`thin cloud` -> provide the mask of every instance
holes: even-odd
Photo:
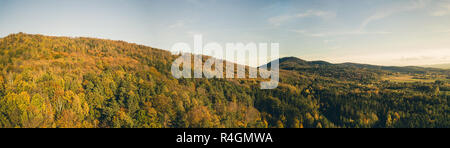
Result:
[[[268,19],[269,23],[276,26],[279,26],[284,23],[290,20],[295,19],[307,18],[311,17],[315,17],[323,19],[327,19],[336,17],[336,13],[335,12],[316,10],[309,10],[305,12],[293,15],[283,15],[272,17]]]
[[[450,33],[450,29],[448,30],[439,30],[433,32],[435,33]]]
[[[181,20],[180,20],[175,23],[169,26],[169,28],[173,29],[176,28],[181,28],[185,26],[186,24],[186,22]]]
[[[397,13],[410,11],[423,8],[429,3],[429,0],[416,0],[407,5],[402,5],[397,7],[393,7],[386,9],[381,9],[379,10],[374,14],[366,18],[361,25],[360,29],[362,30],[366,28],[369,24],[375,21],[383,19],[391,16]]]
[[[288,20],[292,19],[294,17],[292,16],[285,15],[281,16],[278,16],[270,18],[268,19],[270,20],[268,20],[270,24],[277,26],[281,26],[280,25]]]
[[[350,35],[378,35],[391,34],[391,32],[378,31],[378,32],[363,31],[359,30],[350,31],[336,32],[323,32],[315,33],[309,32],[305,30],[291,30],[291,32],[293,32],[301,34],[308,36],[315,37],[326,37],[333,36]]]
[[[416,56],[412,57],[402,57],[398,60],[406,62],[416,61],[420,61],[434,59],[434,57],[428,56]]]
[[[446,58],[450,56],[450,49],[445,48],[441,49],[430,49],[414,50],[395,53],[391,53],[393,57],[396,56],[401,58],[393,59],[393,60],[403,64],[406,65],[423,65],[441,63],[446,63],[450,62],[448,58]]]
[[[297,14],[296,17],[297,18],[314,17],[318,17],[326,19],[328,18],[332,18],[336,17],[336,13],[334,12],[325,11],[315,10],[310,10],[304,13]]]
[[[440,2],[438,8],[434,11],[431,12],[431,15],[434,16],[443,16],[450,15],[450,2],[442,2],[441,4]]]
[[[389,17],[398,13],[411,11],[423,8],[427,6],[430,0],[413,0],[415,1],[410,1],[410,3],[388,8],[380,9],[372,15],[363,20],[359,28],[354,30],[335,32],[311,32],[304,30],[290,30],[293,32],[313,37],[325,37],[331,36],[354,35],[379,35],[392,34],[392,32],[384,31],[366,31],[366,28],[370,23]],[[325,18],[335,17],[336,15],[332,13],[323,12],[317,11],[318,12],[311,11],[301,14],[297,15],[297,17],[319,16]],[[278,25],[287,20],[291,19],[293,16],[281,16],[272,20],[271,20],[273,24]]]

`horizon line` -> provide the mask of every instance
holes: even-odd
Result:
[[[176,55],[167,49],[162,48],[154,47],[151,45],[146,45],[146,44],[133,41],[129,41],[125,40],[117,39],[106,38],[89,36],[80,36],[60,35],[51,35],[40,33],[34,33],[18,32],[16,33],[11,33],[7,34],[4,36],[0,37],[2,39],[9,36],[14,35],[20,34],[31,35],[38,35],[50,37],[71,38],[71,39],[82,38],[105,40],[121,42],[125,42],[131,44],[135,44],[140,46],[144,46],[156,49],[158,49],[170,52],[172,55]],[[306,61],[307,62],[314,62],[321,61],[326,62],[337,65],[342,64],[357,64],[374,66],[393,67],[413,67],[430,68],[434,68],[436,67],[426,67],[429,66],[442,65],[446,65],[450,64],[450,63],[441,63],[422,65],[406,65],[402,66],[398,65],[390,65],[376,64],[364,63],[348,61],[346,62],[332,62],[324,60],[306,60],[303,58],[296,56],[282,56],[284,57],[280,57],[277,59],[290,58],[295,58]],[[263,65],[255,66],[251,66],[247,64],[240,64],[245,66],[254,67],[259,67]],[[447,68],[436,68],[438,69],[443,69],[445,70]],[[217,58],[220,60],[226,61],[225,59],[221,59]],[[190,53],[193,54],[195,53]],[[208,55],[203,55],[206,56]],[[217,57],[212,57],[215,58]]]

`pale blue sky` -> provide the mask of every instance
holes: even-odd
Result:
[[[344,62],[353,62],[384,65],[422,65],[446,63],[450,63],[450,0],[295,0],[0,0],[0,37],[13,33],[21,32],[37,34],[64,36],[83,36],[121,40],[167,49],[177,42],[184,42],[193,43],[193,34],[202,34],[205,42],[212,41],[221,43],[232,42],[280,42],[280,56],[294,56],[308,60],[324,60],[337,63]]]

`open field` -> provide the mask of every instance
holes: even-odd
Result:
[[[432,78],[422,79],[415,78],[415,76],[403,74],[401,75],[392,75],[383,77],[382,80],[387,80],[393,82],[408,83],[421,82],[428,83],[432,83],[436,81],[436,80],[440,80],[446,82],[450,82],[450,79],[447,79],[443,77],[436,78]]]

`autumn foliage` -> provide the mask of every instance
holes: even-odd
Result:
[[[449,82],[423,83],[394,83],[380,80],[380,76],[391,73],[383,70],[374,70],[352,67],[329,66],[318,63],[300,64],[290,61],[281,72],[281,82],[278,88],[273,90],[261,90],[255,80],[235,79],[174,79],[170,72],[171,63],[178,57],[164,50],[118,41],[84,38],[54,37],[19,33],[10,35],[0,39],[0,127],[23,127],[64,128],[68,127],[87,128],[152,128],[183,127],[256,128],[279,127],[310,128],[349,127],[450,127],[448,101]]]

